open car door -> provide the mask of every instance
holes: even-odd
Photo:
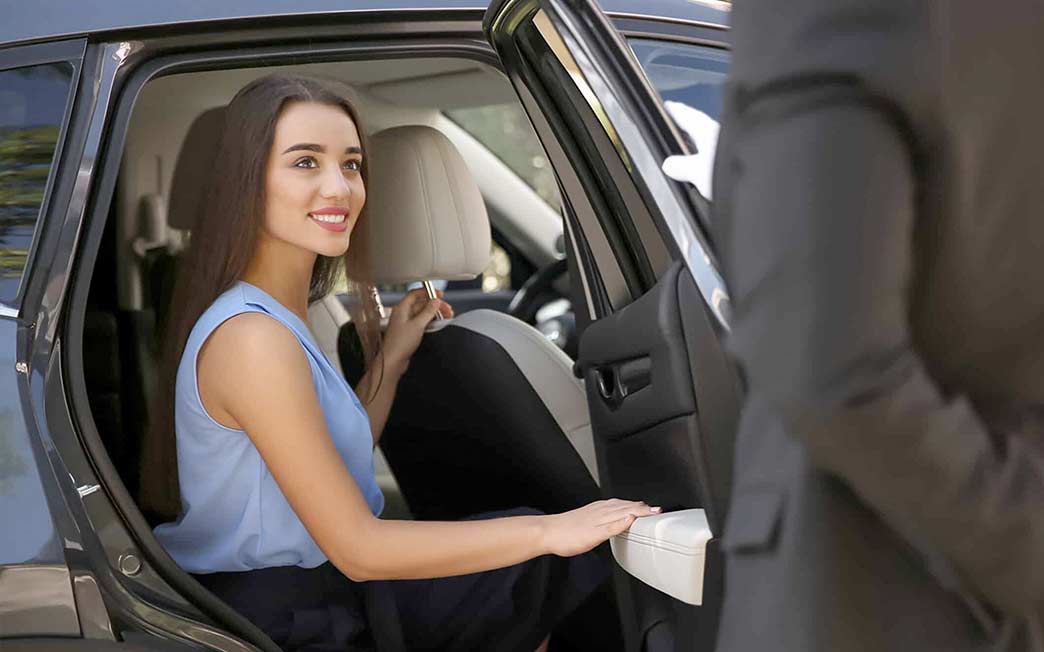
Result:
[[[707,203],[698,193],[666,178],[659,168],[667,155],[689,153],[622,37],[591,0],[499,0],[490,5],[483,24],[555,168],[564,198],[567,242],[578,324],[582,330],[576,370],[585,379],[603,495],[640,500],[664,507],[664,515],[644,518],[611,543],[618,565],[614,576],[627,650],[713,650],[722,595],[722,569],[718,545],[729,497],[734,433],[741,395],[737,374],[725,355],[721,340],[728,327],[728,298],[703,226]]]

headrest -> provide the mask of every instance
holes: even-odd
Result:
[[[221,106],[206,111],[198,116],[191,125],[177,158],[171,185],[167,214],[168,225],[178,230],[191,230],[194,226],[203,197],[203,190],[213,172],[210,165],[215,157],[224,125],[225,107]]]
[[[484,203],[478,187],[460,154],[446,136],[432,127],[413,125],[390,128],[377,133],[365,144],[368,169],[367,198],[367,219],[360,223],[354,241],[364,237],[370,242],[373,279],[378,284],[395,284],[430,279],[469,280],[482,273],[488,264],[491,245],[490,226]]]

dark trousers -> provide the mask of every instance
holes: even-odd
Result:
[[[534,650],[555,626],[607,583],[611,564],[604,547],[576,557],[543,556],[509,567],[473,574],[422,580],[386,580],[358,583],[347,578],[328,562],[314,569],[279,567],[240,572],[211,573],[194,576],[206,587],[268,634],[282,649],[303,652],[374,650],[396,652],[403,650],[495,650],[526,652]],[[474,519],[540,513],[522,508],[469,517]]]

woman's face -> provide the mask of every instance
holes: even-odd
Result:
[[[362,155],[359,133],[351,117],[340,107],[308,102],[296,102],[286,106],[276,125],[272,148],[268,159],[266,181],[266,210],[263,231],[269,237],[317,254],[333,257],[343,255],[349,246],[350,236],[365,201],[365,189],[361,173]]]

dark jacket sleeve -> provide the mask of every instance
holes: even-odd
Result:
[[[1005,612],[1039,616],[1044,602],[1044,463],[1021,439],[1012,438],[1003,452],[992,444],[990,434],[966,397],[942,394],[911,342],[908,301],[919,249],[914,237],[916,221],[938,218],[917,213],[931,151],[923,127],[931,120],[931,71],[916,71],[915,53],[929,60],[932,46],[926,19],[910,7],[935,3],[880,2],[885,8],[875,14],[864,1],[774,3],[747,1],[735,11],[736,59],[716,166],[714,231],[732,293],[733,319],[729,345],[745,372],[750,394],[774,406],[790,435],[802,441],[814,465],[839,478],[917,549],[942,559],[961,582]],[[910,55],[907,74],[921,77],[909,84],[889,65]]]

